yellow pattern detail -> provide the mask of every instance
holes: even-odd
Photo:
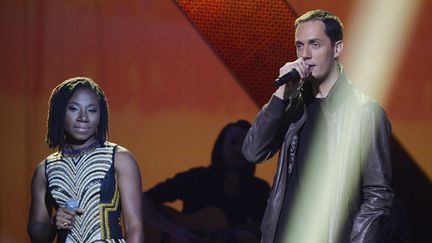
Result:
[[[108,222],[109,222],[108,216],[109,212],[116,211],[118,208],[120,199],[119,201],[120,194],[118,188],[118,178],[116,173],[115,178],[115,190],[114,195],[111,202],[109,203],[101,203],[99,207],[100,207],[100,218],[101,216],[100,225],[101,229],[102,239],[109,239],[111,238],[110,234],[110,230]],[[106,238],[105,235],[105,229],[107,233]]]

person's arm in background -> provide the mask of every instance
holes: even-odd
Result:
[[[368,242],[381,242],[380,238],[382,233],[381,227],[385,216],[389,215],[394,196],[393,190],[390,185],[391,181],[391,158],[390,143],[391,129],[390,124],[382,108],[375,108],[368,110],[369,114],[365,122],[367,131],[363,132],[366,136],[363,141],[370,141],[370,145],[365,147],[365,151],[362,151],[365,157],[364,159],[365,163],[363,168],[362,185],[363,202],[358,213],[355,218],[351,235],[351,242],[365,243]]]
[[[182,200],[192,194],[197,197],[201,197],[196,191],[196,187],[203,184],[201,180],[206,174],[207,169],[203,168],[192,168],[190,170],[176,174],[175,176],[155,185],[144,193],[143,192],[144,214],[144,219],[145,223],[151,225],[159,230],[169,234],[173,238],[182,243],[199,242],[199,237],[187,229],[177,224],[164,215],[161,211],[160,208],[164,203],[173,202],[177,200]]]
[[[186,229],[177,225],[162,214],[159,210],[147,197],[144,192],[142,195],[143,209],[143,218],[145,223],[154,227],[163,232],[168,233],[171,237],[175,239],[175,242],[184,243],[195,242],[199,242],[199,238],[195,235]]]
[[[115,156],[115,167],[118,177],[121,199],[122,213],[125,221],[126,239],[128,243],[138,243],[144,242],[143,221],[142,217],[141,186],[141,176],[135,160],[130,152],[124,148],[119,146],[117,149]]]

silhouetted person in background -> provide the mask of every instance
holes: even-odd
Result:
[[[223,233],[219,242],[240,242],[242,237],[244,242],[253,242],[250,237],[257,241],[259,237],[257,230],[263,215],[270,187],[264,180],[254,177],[255,165],[247,162],[240,151],[247,132],[251,125],[246,120],[240,120],[234,123],[227,124],[222,130],[217,138],[212,151],[211,164],[207,167],[193,168],[187,171],[179,173],[173,177],[157,185],[145,192],[144,201],[158,206],[168,202],[173,202],[178,199],[183,202],[182,214],[193,215],[209,206],[221,209],[226,218],[229,228],[238,227],[230,232],[228,237]],[[171,221],[162,219],[163,223],[158,224],[173,237],[179,239],[183,238],[184,242],[193,242],[194,238],[189,231],[178,225],[173,225]],[[144,213],[145,220],[154,220],[154,218]],[[252,230],[239,227],[239,226],[251,226]],[[149,208],[149,204],[145,208]]]

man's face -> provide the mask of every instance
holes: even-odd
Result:
[[[303,58],[310,68],[311,76],[316,79],[321,81],[325,81],[330,71],[335,63],[335,59],[341,54],[335,51],[335,49],[325,31],[325,24],[319,20],[312,20],[310,21],[302,23],[297,26],[295,34],[295,41],[297,56]]]

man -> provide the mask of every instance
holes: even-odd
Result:
[[[266,160],[279,151],[279,156],[277,170],[261,228],[263,242],[381,242],[381,221],[389,213],[394,195],[390,185],[391,175],[390,152],[390,124],[383,109],[374,101],[354,88],[346,76],[343,68],[338,59],[343,50],[343,26],[337,16],[322,10],[313,10],[296,19],[295,45],[298,59],[285,64],[280,70],[280,77],[294,69],[299,73],[301,80],[280,86],[259,113],[255,122],[248,132],[243,145],[243,154],[250,162],[257,163]]]

